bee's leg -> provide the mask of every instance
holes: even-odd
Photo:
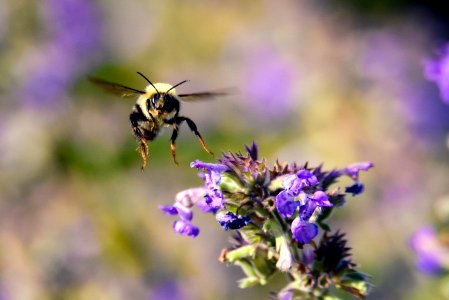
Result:
[[[139,152],[143,160],[143,165],[142,163],[141,170],[143,171],[145,168],[147,164],[147,156],[149,152],[149,148],[148,144],[146,140],[142,138],[143,139],[139,139]]]
[[[141,170],[143,171],[147,164],[147,156],[149,152],[149,146],[147,142],[147,140],[139,125],[139,122],[144,121],[145,121],[142,114],[138,112],[134,112],[130,114],[130,117],[131,125],[133,132],[133,133],[136,138],[138,142],[138,150],[143,160],[143,165],[142,163]]]
[[[178,125],[175,123],[173,123],[173,130],[171,138],[170,137],[171,143],[171,153],[173,161],[176,165],[180,165],[179,164],[176,159],[176,146],[175,142],[177,138],[178,134]]]
[[[196,124],[190,119],[186,117],[181,116],[177,116],[175,122],[178,124],[183,123],[181,122],[186,121],[191,131],[193,131],[199,140],[199,142],[204,150],[209,154],[213,155],[213,152],[208,149],[200,133],[198,132]]]

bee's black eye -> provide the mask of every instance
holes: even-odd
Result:
[[[159,98],[159,94],[155,94],[151,96],[151,102],[153,106],[153,107],[157,105],[156,104]]]
[[[163,108],[166,112],[170,112],[174,110],[175,109],[176,101],[177,101],[174,97],[169,94],[165,94],[164,97],[164,106]]]

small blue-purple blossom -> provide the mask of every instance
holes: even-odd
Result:
[[[304,244],[305,244],[309,243],[312,239],[316,237],[318,233],[318,227],[316,224],[301,220],[301,219],[302,218],[298,217],[293,220],[293,221],[291,225],[291,230],[293,238],[299,243]]]
[[[357,180],[359,175],[359,171],[367,171],[375,165],[371,162],[367,161],[365,162],[360,162],[352,164],[346,167],[343,171],[345,174],[349,176],[355,180]]]
[[[280,215],[284,218],[291,218],[296,211],[299,206],[300,206],[300,202],[299,201],[295,201],[294,197],[290,196],[288,193],[288,191],[284,190],[279,193],[276,197],[275,202],[276,208]]]
[[[354,196],[361,194],[364,190],[364,185],[358,182],[357,182],[352,185],[348,187],[345,188],[345,192],[347,193],[351,193]]]
[[[233,213],[229,211],[223,211],[216,214],[216,218],[217,220],[224,230],[234,230],[239,229],[247,225],[248,225],[251,220],[251,216],[246,216],[236,215]]]
[[[193,214],[191,209],[183,205],[179,202],[177,202],[172,206],[159,206],[160,209],[166,213],[170,215],[179,215],[181,219],[187,221],[191,221],[193,217]]]
[[[173,224],[173,228],[175,232],[181,235],[185,235],[194,238],[199,234],[199,228],[195,226],[188,221],[184,220],[176,220]]]
[[[444,102],[449,103],[449,44],[447,44],[441,50],[438,58],[434,59],[429,59],[424,62],[425,75],[428,80],[433,81],[437,84],[440,94]]]
[[[215,212],[219,209],[223,207],[223,194],[219,187],[221,180],[221,173],[230,169],[227,165],[219,164],[206,163],[196,160],[189,165],[194,168],[204,171],[200,175],[205,181],[205,185],[207,189],[207,193],[205,203],[210,207],[210,211]]]
[[[325,192],[321,191],[316,191],[312,196],[310,200],[316,203],[318,206],[323,207],[330,207],[334,205],[329,201],[328,195]]]
[[[176,233],[193,237],[196,237],[199,233],[199,229],[191,223],[193,217],[193,213],[191,209],[195,204],[201,208],[200,202],[204,199],[205,189],[201,187],[202,188],[194,188],[183,191],[177,194],[175,203],[172,205],[162,205],[158,207],[165,213],[169,215],[178,215],[181,219],[174,222],[173,227]]]

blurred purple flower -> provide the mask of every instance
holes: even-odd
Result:
[[[427,59],[424,63],[425,75],[428,80],[433,81],[437,84],[441,96],[444,102],[449,103],[449,42],[440,52],[439,58],[433,59]]]
[[[449,264],[449,249],[443,246],[438,239],[436,230],[432,227],[428,226],[424,226],[414,232],[409,241],[410,246],[417,256],[416,267],[417,265],[418,270],[427,275],[438,275],[448,270]]]
[[[284,115],[288,112],[292,105],[292,96],[294,85],[294,71],[288,63],[282,57],[277,51],[268,47],[262,47],[262,50],[258,48],[251,52],[251,57],[248,58],[249,62],[243,93],[245,98],[251,106],[251,111],[266,116],[275,117],[279,117]]]
[[[347,193],[351,193],[354,196],[361,194],[364,190],[364,185],[358,182],[357,182],[352,185],[348,187],[345,188],[345,192]]]
[[[349,176],[355,180],[359,179],[358,178],[359,171],[366,171],[373,167],[375,165],[371,162],[366,161],[368,162],[360,162],[349,165],[343,170],[344,173]]]
[[[152,291],[148,299],[149,300],[183,300],[187,299],[187,298],[182,291],[180,287],[176,282],[171,280],[167,280],[167,281],[161,283],[156,286]]]
[[[101,19],[93,2],[86,0],[47,0],[42,2],[42,9],[49,38],[44,45],[39,46],[24,59],[19,67],[23,77],[23,85],[21,89],[21,98],[26,103],[35,107],[51,105],[60,100],[75,79],[88,69],[95,60],[95,55],[101,46]]]

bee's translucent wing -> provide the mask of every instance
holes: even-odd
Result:
[[[178,94],[179,97],[184,101],[194,101],[211,99],[215,97],[225,96],[238,93],[236,88],[227,88],[229,89],[225,89],[212,91],[199,92],[186,94]]]
[[[145,94],[145,92],[128,87],[101,79],[92,77],[89,77],[89,80],[93,83],[102,88],[106,91],[119,96],[127,98],[130,97],[141,94]]]

